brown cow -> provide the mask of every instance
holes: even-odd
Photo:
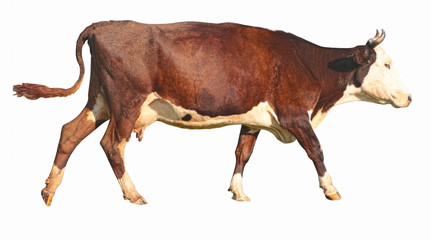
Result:
[[[77,91],[83,80],[84,66],[81,53],[83,44],[88,40],[92,56],[89,94],[88,103],[78,117],[63,126],[55,160],[42,195],[46,204],[50,205],[55,192],[62,180],[65,167],[72,152],[79,143],[105,121],[110,120],[101,144],[120,184],[125,198],[136,204],[145,204],[145,200],[136,190],[124,166],[124,149],[133,131],[141,141],[144,129],[156,120],[182,128],[212,128],[235,124],[242,124],[236,155],[236,165],[229,189],[233,194],[233,198],[240,201],[250,201],[242,189],[243,168],[249,159],[260,130],[265,129],[274,134],[277,139],[284,143],[290,143],[297,139],[315,165],[321,187],[329,200],[341,199],[323,163],[323,154],[318,140],[313,130],[333,106],[350,101],[361,100],[384,104],[389,103],[396,107],[407,107],[412,99],[393,67],[391,60],[379,45],[386,35],[383,30],[364,45],[346,49],[323,48],[289,33],[233,24],[181,23],[162,25],[149,25],[128,21],[98,22],[86,28],[79,36],[76,47],[76,55],[80,68],[79,80],[70,89],[52,88],[35,84],[14,85],[15,95],[30,98],[68,96]]]

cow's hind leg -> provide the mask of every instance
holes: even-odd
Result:
[[[57,150],[57,151],[53,166],[48,178],[45,180],[46,186],[41,193],[44,201],[46,205],[50,206],[54,195],[57,188],[60,184],[62,180],[65,168],[69,158],[73,151],[80,142],[87,136],[96,129],[99,125],[105,121],[105,119],[96,119],[96,115],[95,112],[86,107],[76,118],[62,127],[61,135]]]
[[[129,176],[124,164],[124,152],[125,146],[127,142],[130,138],[133,128],[133,124],[126,120],[120,122],[116,122],[115,119],[111,119],[107,130],[101,142],[102,147],[106,154],[110,164],[114,172],[123,192],[124,199],[136,204],[142,205],[147,203],[145,199],[138,193],[134,185]]]
[[[253,151],[254,146],[260,130],[253,130],[248,127],[243,125],[241,128],[240,134],[237,147],[235,152],[236,158],[236,163],[232,179],[230,185],[229,191],[233,192],[233,199],[239,201],[250,201],[249,197],[243,192],[242,180],[244,168],[250,157]]]

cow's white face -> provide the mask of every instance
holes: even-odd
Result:
[[[391,59],[383,49],[379,45],[373,49],[376,51],[376,61],[371,66],[368,73],[365,77],[361,86],[361,90],[358,96],[361,100],[384,104],[390,104],[396,108],[409,106],[411,100],[411,95],[402,82],[400,76],[394,67]]]

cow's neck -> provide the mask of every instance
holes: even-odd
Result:
[[[352,59],[353,53],[353,48],[349,49],[342,49],[324,48],[317,46],[308,46],[307,51],[313,51],[313,53],[305,51],[303,57],[316,79],[319,83],[321,87],[321,91],[320,96],[310,116],[313,126],[316,127],[323,119],[331,108],[336,105],[347,102],[359,100],[355,96],[357,89],[353,84],[354,75],[357,65],[353,63]]]

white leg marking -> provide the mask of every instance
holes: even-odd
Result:
[[[245,193],[244,195],[242,181],[242,177],[240,173],[235,173],[237,174],[234,174],[231,181],[230,188],[229,190],[233,193],[233,199],[234,199],[238,201],[251,201]]]
[[[50,206],[54,195],[57,188],[60,184],[63,178],[64,172],[64,168],[61,170],[54,164],[51,171],[49,176],[46,180],[45,182],[46,186],[41,192],[43,200],[44,200],[47,206]]]
[[[124,195],[128,195],[128,193],[133,192],[131,193],[136,192],[135,186],[134,185],[129,176],[127,171],[125,171],[123,175],[118,181],[124,193]]]
[[[332,183],[332,179],[329,173],[325,172],[324,176],[319,178],[320,187],[323,189],[326,196],[328,198],[332,200],[339,200],[340,198],[340,197],[337,190],[333,185]]]
[[[46,189],[51,193],[55,193],[55,192],[57,188],[61,183],[63,178],[64,172],[64,168],[60,170],[55,164],[54,164],[50,173],[49,177],[47,178],[45,183],[47,184]]]
[[[127,171],[125,171],[123,175],[118,181],[120,185],[123,192],[123,196],[125,200],[130,200],[130,202],[141,205],[146,204],[147,204],[146,200],[137,192],[135,187],[129,176]]]
[[[117,179],[123,192],[123,196],[125,200],[130,200],[130,202],[141,205],[147,203],[143,197],[137,192],[135,187],[127,171],[128,170],[125,170],[123,175],[121,178]],[[120,152],[123,163],[124,165],[124,151],[127,140],[123,139],[118,146],[118,148]]]

